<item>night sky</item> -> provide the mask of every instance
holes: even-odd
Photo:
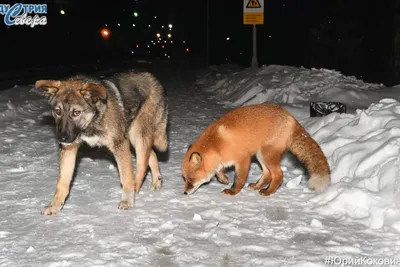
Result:
[[[115,0],[102,3],[98,1],[59,0],[57,1],[40,1],[48,4],[47,25],[30,28],[26,26],[16,26],[6,27],[2,20],[0,24],[2,56],[2,70],[54,65],[77,64],[134,58],[187,60],[201,66],[207,64],[206,50],[207,38],[207,0],[190,1],[174,0]],[[260,64],[277,64],[334,69],[371,81],[388,81],[389,64],[393,57],[395,29],[395,1],[371,1],[307,0],[301,1],[265,0],[265,24],[258,26],[258,59]],[[242,0],[210,0],[209,29],[210,64],[234,63],[246,67],[250,65],[252,50],[252,26],[243,24]],[[106,41],[100,34],[102,28],[107,28],[111,33]],[[40,3],[37,1],[23,1],[23,3]],[[12,4],[17,1],[0,1]],[[65,10],[65,15],[60,14],[60,10]],[[172,24],[172,29],[168,29],[168,24]],[[156,37],[160,33],[161,41]],[[166,37],[169,32],[172,38]],[[139,13],[136,18],[134,12]]]

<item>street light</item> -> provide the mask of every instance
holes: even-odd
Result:
[[[159,39],[161,35],[160,34],[160,33],[157,33],[156,35]]]
[[[101,33],[102,37],[106,40],[108,39],[110,35],[110,31],[108,29],[104,28],[103,28],[100,33]]]

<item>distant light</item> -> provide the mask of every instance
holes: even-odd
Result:
[[[110,35],[110,31],[108,29],[104,28],[102,29],[101,29],[100,33],[103,38],[103,39],[107,40],[108,39]]]
[[[148,48],[150,48],[150,45],[147,45]]]
[[[267,36],[270,38],[273,36],[271,35]]]
[[[163,39],[159,38],[160,41]]]
[[[160,43],[160,41],[157,42]]]
[[[173,43],[172,39],[171,42],[172,43]]]
[[[167,26],[171,29],[173,26],[174,25],[170,24]]]
[[[170,56],[167,57],[170,58]]]
[[[161,27],[164,28],[164,26]]]
[[[165,58],[166,57],[169,55],[165,54]]]
[[[166,46],[162,45],[162,49],[163,48]]]
[[[105,27],[109,26],[107,25],[109,24],[105,24]]]
[[[186,41],[183,41],[183,43],[186,43]]]
[[[160,34],[160,33],[157,33],[156,35],[159,39],[161,35]]]
[[[167,35],[169,39],[170,38],[173,36],[170,34]]]
[[[134,24],[131,26],[135,27],[137,25]]]
[[[60,14],[63,15],[65,15],[65,11],[64,10],[60,10]]]
[[[189,48],[186,48],[186,52],[189,52],[190,51]]]
[[[116,24],[119,26],[120,26],[120,23]]]
[[[139,45],[137,43],[136,48],[139,48]]]
[[[149,27],[151,27],[150,23],[148,26]]]
[[[164,42],[165,43],[166,43],[165,39]]]
[[[226,40],[229,41],[230,39],[230,37],[227,37]]]
[[[131,51],[132,54],[134,54],[134,51]]]
[[[154,16],[154,19],[158,18],[156,17],[158,16]]]
[[[138,13],[136,12],[133,13],[134,17],[138,17]]]

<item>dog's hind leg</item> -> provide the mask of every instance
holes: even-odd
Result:
[[[135,143],[136,159],[137,170],[136,173],[136,192],[139,192],[140,189],[147,172],[147,168],[149,167],[149,160],[152,149],[148,141],[140,138],[137,138]]]
[[[157,156],[154,150],[152,150],[150,154],[149,161],[149,166],[151,170],[152,176],[152,182],[150,186],[150,190],[153,191],[160,190],[162,185],[162,177],[160,172],[159,163],[157,157]]]
[[[130,150],[130,145],[129,140],[125,139],[119,142],[115,142],[113,147],[109,149],[113,152],[115,157],[118,167],[120,177],[120,181],[122,186],[122,193],[121,200],[119,205],[119,209],[123,209],[124,210],[134,208],[135,187],[134,170],[133,172],[132,156]]]

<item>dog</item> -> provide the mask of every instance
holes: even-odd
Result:
[[[117,74],[109,79],[100,80],[89,76],[79,75],[63,80],[39,80],[35,82],[35,86],[31,91],[45,96],[51,108],[56,126],[56,135],[59,146],[59,175],[55,194],[49,205],[44,208],[42,215],[48,215],[57,214],[62,208],[66,198],[69,193],[70,185],[74,171],[77,152],[81,144],[85,142],[90,146],[106,146],[113,154],[116,160],[122,187],[122,194],[118,209],[126,210],[134,207],[135,192],[139,191],[149,166],[153,177],[149,190],[161,190],[162,180],[158,160],[154,148],[161,152],[166,152],[168,147],[167,132],[168,111],[164,88],[154,75],[148,72],[127,72]],[[135,148],[137,169],[135,178],[130,148],[130,143]]]

